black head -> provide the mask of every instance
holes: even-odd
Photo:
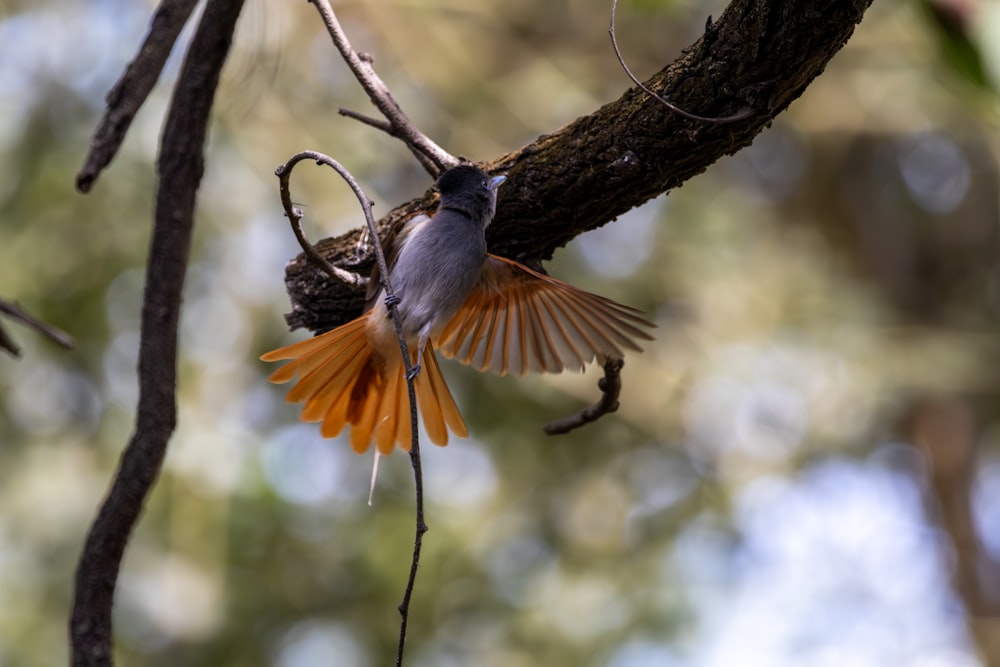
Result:
[[[491,177],[477,167],[470,165],[460,165],[445,172],[436,182],[441,195],[441,207],[461,210],[475,217],[483,216],[489,218],[483,222],[488,224],[495,210],[496,188],[506,179],[502,176]]]

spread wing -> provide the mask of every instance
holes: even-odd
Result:
[[[442,354],[483,371],[489,371],[497,374],[581,370],[593,359],[623,358],[623,349],[642,351],[634,339],[653,339],[643,328],[656,326],[641,317],[641,311],[579,289],[502,257],[487,255],[482,277],[458,312],[435,338],[435,346]]]

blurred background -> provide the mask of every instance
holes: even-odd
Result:
[[[547,438],[540,427],[595,400],[598,375],[496,379],[447,362],[444,368],[473,435],[446,448],[425,447],[428,534],[411,614],[408,666],[844,666],[970,667],[1000,664],[1000,437],[997,84],[1000,73],[1000,3],[983,0],[882,0],[819,79],[754,144],[684,186],[571,243],[547,268],[564,280],[644,309],[658,323],[657,340],[626,360],[621,411],[566,437]],[[413,492],[408,457],[383,458],[372,508],[366,504],[372,459],[298,421],[257,355],[308,334],[286,331],[283,266],[298,250],[281,213],[273,168],[301,149],[323,150],[352,169],[382,212],[424,191],[429,180],[400,143],[335,114],[339,105],[369,113],[367,101],[336,55],[311,5],[248,0],[216,106],[181,331],[180,420],[164,470],[126,555],[115,606],[120,665],[384,666],[392,660],[413,535]],[[140,306],[161,120],[181,58],[176,53],[115,162],[87,197],[72,188],[108,91],[145,34],[151,3],[4,0],[0,6],[0,295],[75,336],[77,349],[67,352],[14,323],[3,323],[23,349],[21,360],[0,356],[0,667],[64,664],[72,576],[83,538],[132,429]],[[453,153],[484,160],[518,147],[618,97],[628,86],[607,42],[609,2],[592,0],[360,0],[334,4],[355,47],[374,54],[377,69],[416,124]],[[725,2],[636,0],[620,3],[617,36],[636,75],[650,76],[696,39]],[[329,172],[302,167],[293,186],[313,239],[339,234],[363,222],[352,196]]]

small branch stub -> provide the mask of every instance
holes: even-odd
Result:
[[[594,404],[571,416],[551,422],[542,429],[549,435],[563,435],[592,422],[607,414],[618,411],[621,388],[621,381],[620,374],[625,362],[621,359],[608,359],[604,364],[604,376],[598,381],[598,386],[602,393],[601,398]]]

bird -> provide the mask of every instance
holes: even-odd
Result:
[[[396,305],[411,362],[418,407],[431,442],[443,446],[449,442],[449,433],[466,438],[469,431],[441,372],[436,352],[482,371],[503,375],[508,373],[582,371],[588,362],[623,358],[624,349],[641,352],[637,339],[653,340],[646,329],[654,327],[639,310],[577,288],[509,259],[488,253],[485,232],[496,212],[497,190],[506,176],[490,176],[474,164],[463,164],[447,170],[438,178],[439,204],[433,215],[422,213],[410,219],[385,248],[390,282],[397,298],[388,301],[374,270],[365,311],[360,317],[320,335],[267,352],[260,357],[264,362],[289,361],[269,375],[272,383],[296,382],[286,394],[286,402],[302,403],[301,420],[320,423],[323,437],[335,437],[349,424],[351,448],[361,455],[374,441],[378,454],[389,455],[397,443],[405,452],[410,450],[411,430],[405,368],[389,308]]]

